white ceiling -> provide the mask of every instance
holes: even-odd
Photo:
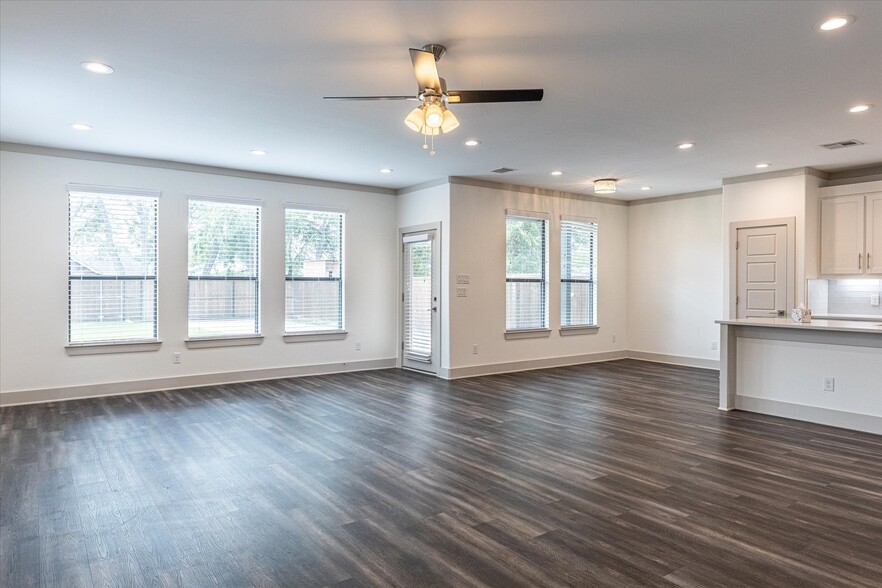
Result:
[[[1,1],[0,6],[0,138],[4,141],[169,160],[395,188],[452,176],[465,176],[591,194],[590,181],[598,177],[620,178],[618,198],[632,199],[718,188],[722,178],[756,174],[755,163],[771,161],[769,171],[805,166],[831,169],[882,162],[882,2],[833,1],[807,2],[358,2]],[[438,68],[451,89],[545,88],[545,99],[538,103],[453,105],[462,126],[437,140],[435,158],[421,150],[422,138],[402,125],[412,102],[323,102],[324,95],[415,94],[417,90],[407,49],[432,42],[449,47]],[[828,34],[813,31],[814,24],[837,12],[858,17],[852,26]],[[91,75],[79,67],[83,60],[100,60],[116,68],[110,76]],[[825,151],[818,144],[856,138],[868,144],[839,151]],[[877,106],[865,114],[849,114],[848,107],[865,101]],[[69,128],[70,122],[88,122],[95,130],[80,133]],[[692,151],[679,151],[673,147],[684,140],[698,143]],[[504,176],[488,173],[501,165],[519,170]],[[264,158],[248,155],[254,147],[270,151]],[[482,141],[475,149],[462,144],[469,137]]]

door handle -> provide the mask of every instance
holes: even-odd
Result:
[[[860,270],[862,269],[861,264],[861,259],[862,255],[860,252],[858,255],[858,269]]]

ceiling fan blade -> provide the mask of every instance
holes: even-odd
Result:
[[[433,52],[410,48],[410,53],[416,78],[420,87],[420,91],[431,88],[440,94],[442,90]]]
[[[418,101],[419,99],[414,96],[337,96],[327,96],[322,99],[329,100],[365,101],[374,100],[407,100]]]
[[[541,101],[544,94],[544,89],[515,89],[513,90],[472,90],[448,91],[448,103],[452,104],[457,103],[478,103],[511,102]]]

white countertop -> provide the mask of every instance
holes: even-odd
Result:
[[[720,320],[715,322],[719,324],[742,326],[749,326],[783,328],[810,330],[820,330],[846,332],[877,333],[882,335],[882,320],[877,322],[819,319],[814,319],[809,323],[795,323],[789,318],[755,317],[751,318]]]

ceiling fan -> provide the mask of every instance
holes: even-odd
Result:
[[[439,44],[429,44],[420,49],[409,49],[419,89],[417,96],[341,96],[323,97],[327,100],[400,100],[419,101],[423,103],[409,113],[404,122],[411,129],[424,135],[423,149],[429,149],[428,137],[432,137],[432,148],[429,155],[435,155],[434,146],[434,136],[452,131],[459,126],[458,118],[447,108],[448,104],[542,101],[544,91],[540,89],[480,90],[448,90],[445,79],[438,76],[436,63],[446,52],[446,48]]]

